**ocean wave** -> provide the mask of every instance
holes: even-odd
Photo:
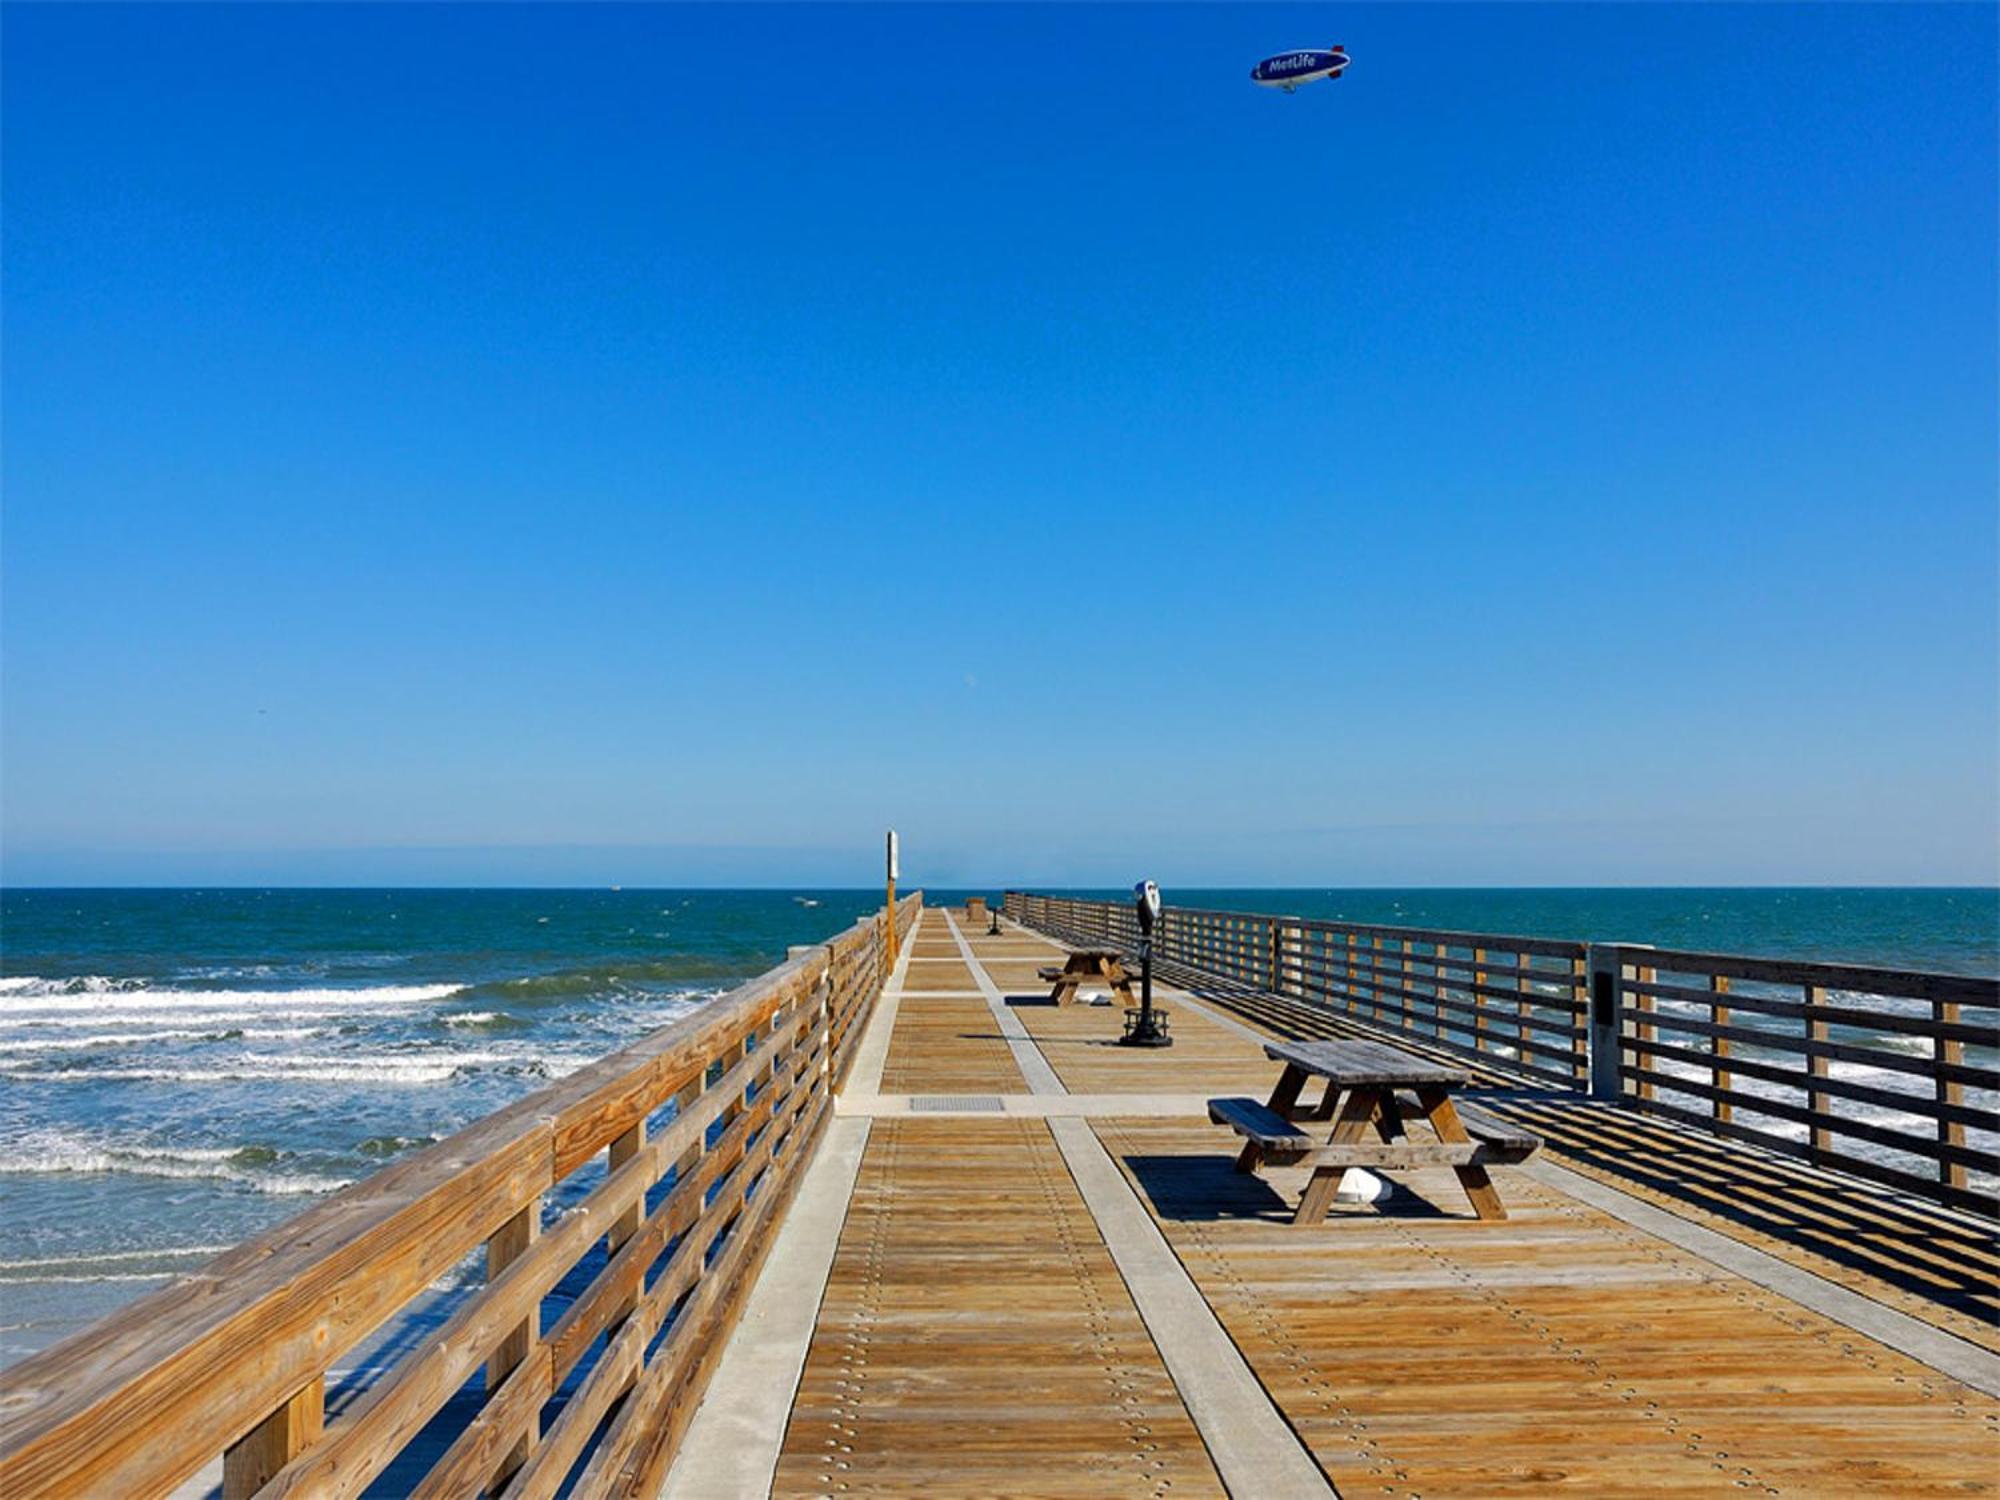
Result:
[[[441,1014],[435,1018],[442,1026],[455,1030],[488,1033],[514,1031],[530,1029],[534,1023],[502,1011],[470,1011]]]
[[[292,1013],[307,1010],[322,1014],[381,1008],[409,1007],[439,1001],[464,992],[464,986],[453,984],[409,985],[345,989],[326,988],[262,991],[153,988],[148,981],[112,981],[92,977],[54,981],[30,976],[6,982],[9,987],[0,990],[0,1022],[35,1022],[45,1015],[147,1013],[166,1016],[182,1009],[249,1016]]]
[[[81,1283],[107,1283],[161,1281],[170,1280],[183,1273],[176,1269],[140,1272],[72,1273],[66,1274],[0,1273],[0,1284],[16,1284],[40,1282]],[[24,1327],[33,1325],[22,1324],[9,1327]]]
[[[307,1026],[274,1028],[230,1027],[220,1029],[170,1028],[136,1032],[104,1033],[80,1037],[0,1039],[0,1054],[27,1052],[82,1051],[174,1041],[301,1040],[324,1034],[327,1028]]]
[[[172,1148],[68,1136],[57,1132],[36,1132],[0,1147],[0,1175],[103,1174],[228,1181],[272,1195],[324,1194],[346,1186],[351,1179],[314,1173],[289,1173],[271,1169],[283,1161],[286,1154],[264,1145],[233,1148]]]
[[[151,982],[144,978],[115,978],[104,976],[77,976],[55,979],[32,976],[11,976],[0,979],[0,996],[15,995],[67,995],[116,993],[141,988]]]
[[[434,1135],[404,1137],[391,1134],[372,1137],[357,1143],[353,1149],[362,1155],[377,1158],[388,1158],[415,1149],[433,1144],[440,1138]]]
[[[200,981],[265,980],[284,978],[321,978],[328,972],[328,966],[323,960],[289,963],[252,963],[192,964],[179,966],[172,971],[173,979]]]
[[[474,997],[518,1003],[548,1002],[609,992],[637,991],[643,994],[648,986],[696,984],[739,977],[746,970],[725,960],[688,956],[592,966],[481,984],[470,990]]]
[[[37,1033],[53,1029],[76,1029],[114,1024],[168,1028],[207,1027],[228,1030],[242,1029],[256,1021],[311,1021],[352,1020],[358,1016],[391,1015],[397,1013],[386,1008],[375,1011],[305,1007],[283,1007],[276,1009],[169,1010],[157,1012],[121,1010],[112,1014],[99,1011],[44,1015],[14,1015],[0,1005],[0,1025]]]
[[[235,1248],[232,1244],[220,1244],[117,1251],[110,1251],[28,1259],[0,1260],[0,1271],[38,1269],[48,1267],[106,1264],[152,1259],[211,1257]]]
[[[128,1067],[39,1067],[30,1061],[0,1058],[0,1080],[26,1082],[158,1081],[190,1083],[247,1082],[341,1083],[417,1085],[447,1081],[463,1070],[506,1064],[509,1070],[527,1076],[550,1077],[542,1060],[495,1052],[427,1052],[423,1053],[271,1056],[250,1054],[232,1060],[184,1066],[151,1065]]]

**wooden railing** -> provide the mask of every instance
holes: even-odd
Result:
[[[222,1455],[225,1497],[357,1496],[402,1457],[441,1452],[397,1489],[416,1496],[548,1497],[653,1494],[696,1405],[851,1060],[861,1027],[893,964],[881,913],[646,1038],[382,1171],[0,1376],[0,1496],[139,1496],[165,1493]],[[343,1355],[428,1297],[433,1283],[484,1247],[485,1283],[327,1414],[327,1382]],[[898,903],[896,931],[908,934],[922,905],[918,894]]]
[[[1159,959],[1196,977],[1305,999],[1457,1052],[1486,1058],[1533,1080],[1625,1100],[1646,1111],[1952,1205],[2000,1217],[2000,980],[1899,970],[1307,920],[1292,917],[1168,907],[1157,947]],[[1005,912],[1029,927],[1072,942],[1137,947],[1137,923],[1128,904],[1009,892]]]
[[[1157,961],[1201,976],[1305,1000],[1417,1036],[1446,1050],[1502,1063],[1511,1070],[1559,1087],[1584,1089],[1589,1081],[1584,944],[1552,940],[1360,924],[1173,906],[1167,908],[1156,946]],[[1029,926],[1068,939],[1135,949],[1140,935],[1130,904],[1009,892],[1006,913]]]
[[[1616,990],[1618,1071],[1622,1089],[1641,1109],[1868,1179],[1994,1215],[2000,1206],[2000,984],[1992,979],[1608,945],[1593,950],[1592,971]]]

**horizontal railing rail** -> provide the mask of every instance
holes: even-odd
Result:
[[[1541,1083],[1624,1100],[1648,1112],[1958,1207],[2000,1217],[2000,979],[1921,972],[1308,919],[1169,906],[1156,942],[1156,957],[1202,978],[1300,999],[1498,1065]],[[1012,919],[1066,941],[1136,949],[1139,934],[1130,904],[1009,891],[1003,908]]]
[[[225,1497],[358,1496],[400,1460],[398,1488],[420,1497],[654,1494],[769,1243],[766,1230],[790,1199],[893,961],[884,910],[669,1026],[347,1189],[0,1376],[0,1496],[163,1495],[222,1455]],[[329,1411],[326,1386],[338,1360],[431,1295],[433,1284],[484,1248],[484,1283]],[[910,933],[922,903],[918,893],[897,904],[895,931]],[[410,1458],[437,1449],[426,1470],[401,1483]]]
[[[1199,975],[1313,1003],[1416,1036],[1442,1049],[1498,1063],[1554,1087],[1584,1089],[1589,1081],[1584,944],[1554,940],[1317,920],[1288,916],[1169,906],[1157,936],[1156,959]],[[1003,909],[1022,924],[1071,940],[1136,950],[1140,935],[1131,905],[1009,891]]]
[[[1891,1186],[1994,1215],[2000,1210],[2000,982],[1972,977],[1613,945],[1593,951],[1592,966],[1615,990],[1617,1067],[1621,1092],[1644,1110]]]

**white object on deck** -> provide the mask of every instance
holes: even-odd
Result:
[[[1380,1177],[1365,1169],[1356,1167],[1347,1169],[1336,1192],[1335,1201],[1343,1203],[1364,1203],[1380,1201],[1390,1193],[1390,1185]]]

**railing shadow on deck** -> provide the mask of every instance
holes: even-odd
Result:
[[[889,933],[906,934],[921,911],[921,893],[841,933],[667,1027],[381,1171],[0,1375],[0,1492],[9,1498],[168,1494],[222,1457],[224,1500],[287,1496],[630,1495],[654,1494],[759,1269],[774,1225],[799,1181],[894,959]],[[485,1281],[462,1295],[431,1292],[484,1248]]]
[[[1650,1118],[1630,1105],[1542,1095],[1487,1100],[1486,1106],[1538,1131],[1556,1153],[1602,1180],[1701,1222],[1769,1237],[2000,1334],[2000,1233],[1974,1216],[1805,1166],[1793,1159]]]

